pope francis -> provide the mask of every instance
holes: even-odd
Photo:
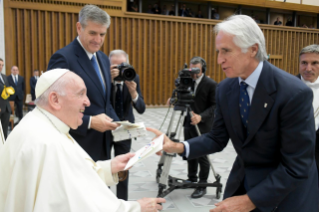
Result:
[[[94,162],[69,134],[70,128],[75,129],[82,124],[82,118],[85,107],[89,106],[90,102],[86,95],[86,88],[82,79],[72,72],[65,69],[57,69],[44,73],[39,79],[36,86],[36,107],[32,112],[28,113],[11,133],[4,145],[0,150],[0,212],[141,212],[155,212],[163,208],[160,204],[166,201],[161,198],[144,198],[137,201],[127,201],[119,200],[108,187],[118,182],[117,173],[123,170],[127,162],[134,154],[121,155],[111,160]]]

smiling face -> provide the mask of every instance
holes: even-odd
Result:
[[[94,22],[91,21],[87,21],[87,24],[85,28],[79,23],[81,22],[77,22],[76,27],[77,25],[77,30],[79,37],[80,40],[83,46],[88,52],[93,53],[98,52],[102,45],[103,45],[104,41],[107,31],[107,26]]]
[[[258,65],[259,61],[255,59],[258,49],[258,45],[256,44],[249,48],[248,48],[246,53],[243,53],[241,48],[236,45],[233,40],[235,35],[228,34],[221,31],[216,35],[216,48],[218,55],[217,63],[221,65],[222,69],[225,73],[228,78],[240,77],[245,80],[255,69]]]
[[[85,85],[82,79],[78,76],[72,73],[68,73],[66,74],[71,74],[73,75],[71,80],[69,81],[74,81],[69,83],[65,86],[66,93],[67,94],[63,96],[59,96],[60,100],[61,111],[61,115],[60,119],[71,128],[73,129],[77,129],[83,122],[82,120],[84,111],[86,107],[90,106],[90,102],[86,94],[87,90]]]
[[[316,81],[319,75],[319,54],[313,53],[305,53],[300,56],[299,71],[300,75],[304,78],[303,79],[312,83]]]

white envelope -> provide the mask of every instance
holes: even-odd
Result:
[[[124,170],[126,170],[138,162],[140,162],[145,159],[159,151],[161,151],[163,148],[164,134],[162,134],[162,135],[152,141],[140,149],[136,152],[135,151],[135,156],[130,159],[126,166]]]
[[[130,123],[127,121],[123,121],[125,122],[114,122],[121,124],[119,127],[112,131],[113,139],[114,142],[120,141],[133,138],[136,137],[141,137],[146,136],[147,132],[144,123]]]

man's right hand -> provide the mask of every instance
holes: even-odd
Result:
[[[93,116],[91,118],[91,129],[92,129],[96,130],[100,132],[104,132],[108,130],[115,130],[119,125],[115,123],[111,122],[114,120],[112,119],[103,113],[95,116]]]
[[[141,212],[157,212],[158,210],[162,210],[163,207],[158,203],[164,203],[167,201],[163,198],[145,198],[137,200],[141,207]]]
[[[175,142],[171,141],[165,134],[163,144],[163,150],[168,153],[176,153],[180,154],[184,152],[184,145],[183,143]],[[146,130],[151,132],[155,134],[156,136],[157,137],[163,134],[162,132],[158,130],[153,128],[148,128],[147,126]]]
[[[112,80],[113,81],[115,77],[117,77],[119,74],[119,69],[117,69],[117,65],[112,65],[110,68],[111,72],[111,76]]]

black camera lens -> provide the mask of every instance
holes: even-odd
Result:
[[[191,86],[193,81],[193,79],[191,78],[181,78],[181,84],[185,86]]]
[[[128,69],[124,69],[122,73],[123,78],[128,81],[130,81],[134,80],[135,76],[136,78],[136,73],[134,69],[130,68],[126,68]]]

